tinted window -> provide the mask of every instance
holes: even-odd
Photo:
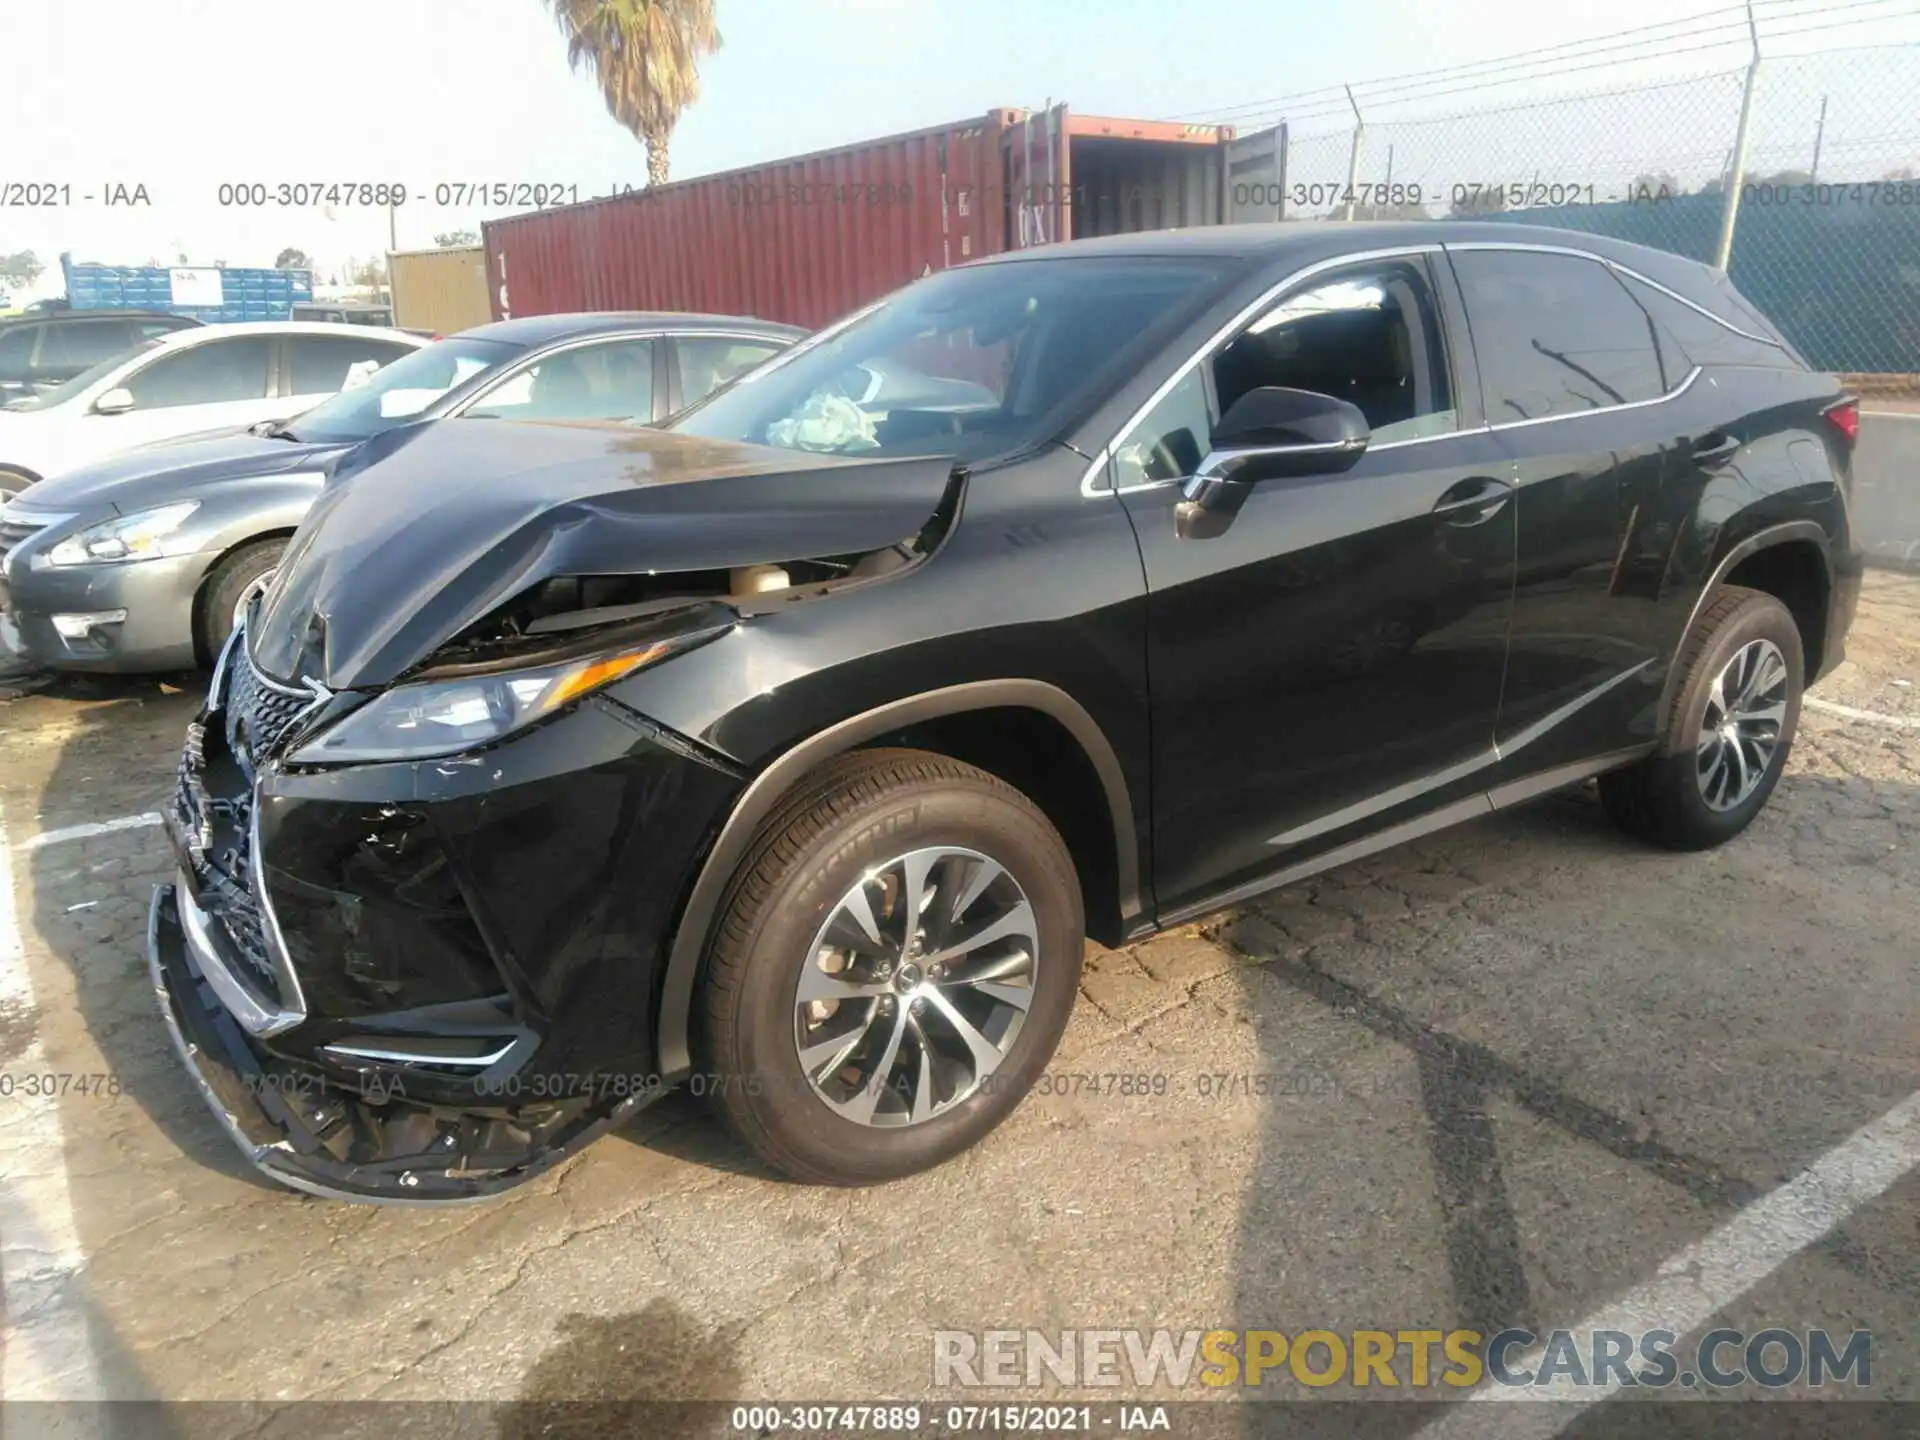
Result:
[[[410,348],[374,339],[357,339],[347,336],[294,336],[289,341],[291,356],[290,393],[297,395],[335,394],[347,387],[349,377],[357,377],[362,381],[384,366],[408,353]]]
[[[161,320],[139,321],[136,327],[139,337],[143,339],[154,338],[190,327],[180,323]]]
[[[76,373],[126,350],[135,342],[132,327],[127,321],[102,320],[48,325],[36,366],[36,370]]]
[[[651,421],[653,414],[652,392],[653,341],[628,340],[565,350],[542,359],[512,375],[464,412],[467,416],[524,419],[586,419]]]
[[[0,328],[0,378],[15,379],[24,378],[38,328],[31,325]]]
[[[681,405],[691,405],[771,357],[783,347],[768,341],[730,339],[721,337],[695,338],[682,336],[677,341],[681,375]]]
[[[1688,364],[1680,367],[1678,379],[1693,365],[1759,366],[1769,368],[1796,368],[1791,357],[1779,346],[1738,334],[1715,319],[1657,289],[1627,276],[1621,281],[1664,331]]]
[[[1518,251],[1456,251],[1451,254],[1466,302],[1490,422],[1499,423],[1566,414],[1656,398],[1665,392],[1652,319],[1604,265],[1578,257]]]
[[[800,345],[681,416],[669,428],[682,433],[821,452],[877,455],[948,454],[967,462],[1036,445],[1113,388],[1219,292],[1233,272],[1204,260],[1160,260],[1142,257],[1074,256],[961,267],[922,279],[839,329]]]
[[[149,364],[125,382],[137,409],[145,409],[262,399],[267,393],[268,366],[272,342],[267,336],[241,336],[202,343]]]

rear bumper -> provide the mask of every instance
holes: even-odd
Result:
[[[603,1112],[549,1117],[532,1125],[504,1111],[466,1111],[407,1100],[403,1083],[384,1079],[356,1088],[311,1068],[290,1065],[253,1044],[219,993],[237,984],[218,955],[189,941],[181,906],[193,903],[171,885],[156,886],[150,909],[147,943],[150,978],[172,1042],[200,1094],[241,1151],[262,1174],[290,1188],[329,1198],[397,1204],[454,1204],[482,1200],[511,1189],[565,1159],[663,1093],[658,1088],[630,1096]]]

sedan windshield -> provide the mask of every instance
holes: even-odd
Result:
[[[36,395],[12,402],[4,408],[13,412],[49,409],[74,400],[136,355],[155,348],[161,343],[158,339],[150,339],[117,353],[62,383],[42,391]]]
[[[667,425],[679,433],[786,448],[852,455],[951,454],[968,462],[1026,449],[1049,438],[1070,413],[1102,395],[1214,296],[1227,276],[1222,267],[1202,261],[1121,256],[970,265],[923,279],[854,319],[757,369]]]
[[[302,442],[357,442],[419,418],[451,391],[525,353],[522,346],[484,339],[455,337],[422,348],[372,373],[363,382],[338,394],[275,429],[274,434]]]

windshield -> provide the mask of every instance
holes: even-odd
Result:
[[[73,400],[139,353],[155,349],[160,342],[156,339],[150,339],[117,353],[64,382],[32,396],[12,402],[5,407],[9,411],[29,411],[47,409]]]
[[[787,448],[850,455],[950,454],[968,461],[1025,449],[1046,439],[1069,411],[1101,395],[1171,331],[1212,298],[1226,274],[1214,263],[1134,257],[1075,258],[962,267],[920,281],[854,320],[847,328],[807,342],[737,381],[666,426],[679,433]]]
[[[365,377],[361,382],[298,416],[293,422],[280,426],[276,433],[304,442],[358,442],[418,418],[450,391],[524,353],[524,347],[497,341],[456,337],[421,348]]]

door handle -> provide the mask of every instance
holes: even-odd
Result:
[[[1463,526],[1477,524],[1491,518],[1512,496],[1512,487],[1505,482],[1485,477],[1475,477],[1459,482],[1445,490],[1432,508],[1432,514],[1444,518],[1450,525]]]
[[[1738,437],[1716,430],[1696,441],[1692,450],[1693,458],[1698,465],[1714,465],[1731,458],[1742,446]]]

